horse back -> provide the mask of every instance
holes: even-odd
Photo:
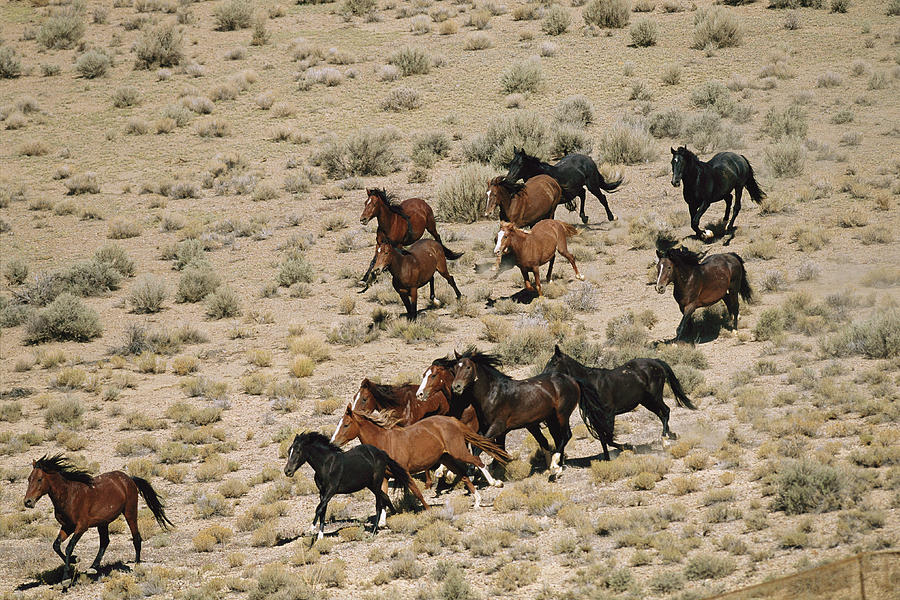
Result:
[[[91,485],[83,484],[76,484],[70,492],[70,506],[73,514],[66,515],[73,523],[91,527],[108,523],[121,514],[128,503],[137,503],[138,489],[132,478],[122,471],[111,471],[94,476]]]
[[[339,465],[339,473],[332,473],[331,476],[337,475],[337,493],[351,493],[367,487],[372,483],[378,470],[383,470],[385,463],[382,456],[383,451],[376,447],[369,444],[361,444],[345,452],[335,461],[335,465]]]
[[[731,152],[720,152],[713,156],[706,164],[709,170],[713,172],[718,180],[717,184],[730,189],[736,185],[742,185],[750,171],[749,164],[744,156]]]
[[[400,209],[410,218],[411,231],[410,240],[406,242],[408,244],[418,240],[423,234],[427,226],[430,222],[434,222],[434,217],[433,210],[427,202],[420,198],[416,197],[405,200],[400,204]]]
[[[729,291],[735,281],[739,282],[743,275],[743,264],[740,258],[733,253],[717,254],[706,257],[700,264],[700,283],[699,298],[700,306],[708,306],[723,298]]]

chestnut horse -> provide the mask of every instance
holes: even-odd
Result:
[[[448,383],[445,390],[435,394],[428,402],[415,402],[417,388],[416,384],[392,385],[378,384],[365,377],[351,403],[352,408],[361,412],[369,413],[377,411],[383,414],[388,412],[392,418],[398,419],[397,425],[405,426],[416,422],[427,416],[448,414],[449,406],[448,399],[451,394]]]
[[[358,437],[363,444],[370,444],[383,450],[411,474],[422,472],[441,464],[461,478],[466,487],[475,499],[475,508],[479,508],[481,497],[467,476],[463,464],[470,464],[480,469],[492,486],[503,486],[487,472],[482,461],[470,452],[467,443],[483,451],[504,464],[510,460],[509,454],[489,440],[477,434],[456,418],[445,416],[432,416],[407,427],[396,427],[392,421],[355,411],[348,404],[334,443],[342,445]],[[424,504],[424,500],[417,488],[409,487]]]
[[[392,284],[406,308],[408,319],[412,321],[416,320],[418,288],[430,282],[430,300],[433,305],[439,305],[434,293],[434,275],[436,271],[450,284],[459,300],[461,294],[448,270],[444,249],[437,241],[424,239],[414,243],[406,250],[399,249],[387,243],[380,244],[376,250],[375,264],[373,273],[377,277],[385,268],[392,273]]]
[[[752,290],[749,284],[742,258],[735,253],[717,254],[706,257],[682,247],[657,249],[658,264],[657,262],[658,275],[655,288],[658,293],[662,294],[669,283],[674,283],[674,297],[683,315],[676,331],[675,340],[682,339],[696,309],[709,306],[723,300],[733,320],[733,329],[737,331],[738,323],[739,304],[738,295],[746,301],[752,300]]]
[[[591,420],[591,432],[598,432],[607,458],[608,454],[607,443],[612,441],[612,419],[605,412],[595,391],[590,385],[569,376],[555,373],[545,373],[523,380],[516,380],[499,371],[500,360],[496,357],[471,348],[461,355],[455,352],[456,360],[455,377],[451,387],[455,395],[469,393],[476,411],[482,435],[490,439],[501,439],[509,431],[524,428],[531,433],[544,453],[552,479],[558,477],[562,470],[565,447],[572,435],[569,419],[576,405],[581,406],[584,414]],[[541,431],[541,423],[546,423],[556,446],[552,449]]]
[[[399,203],[383,189],[366,189],[367,199],[359,221],[365,226],[372,218],[377,218],[376,246],[386,243],[396,246],[407,246],[419,240],[426,230],[441,245],[447,259],[455,259],[462,255],[453,252],[445,247],[437,231],[433,211],[429,204],[420,198],[410,198]],[[375,263],[374,256],[362,280],[366,285]]]
[[[483,216],[488,218],[499,203],[500,221],[508,221],[519,227],[529,227],[544,219],[553,219],[557,207],[562,201],[562,190],[558,182],[550,175],[539,175],[529,179],[523,184],[511,182],[501,175],[489,181],[487,193],[487,204]]]
[[[158,523],[164,530],[173,525],[165,515],[164,506],[148,481],[138,477],[132,477],[121,471],[113,471],[94,476],[73,466],[70,461],[61,455],[45,456],[32,463],[33,469],[29,477],[24,501],[25,507],[32,508],[44,494],[49,495],[54,507],[55,516],[61,527],[52,547],[64,562],[63,580],[69,579],[71,570],[71,582],[75,582],[75,574],[70,565],[74,562],[73,549],[88,529],[96,527],[100,537],[99,551],[90,568],[99,570],[102,558],[109,544],[109,524],[123,514],[132,534],[136,563],[140,563],[141,544],[142,540],[138,527],[137,510],[137,496],[141,495]],[[61,543],[70,538],[64,555],[61,549]]]
[[[551,280],[553,266],[557,252],[569,261],[573,268],[577,279],[583,280],[584,276],[580,274],[573,256],[567,249],[567,236],[575,235],[577,231],[572,225],[551,219],[544,219],[536,224],[529,232],[522,231],[513,224],[506,222],[501,224],[494,252],[497,256],[497,267],[503,254],[511,251],[524,278],[526,291],[533,289],[529,276],[529,272],[534,274],[536,288],[538,295],[542,295],[542,290],[539,267],[549,262],[547,281]]]

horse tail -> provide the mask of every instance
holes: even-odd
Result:
[[[567,238],[577,235],[580,232],[572,225],[561,221],[557,221],[561,226],[563,232]]]
[[[671,366],[665,361],[657,359],[655,362],[664,370],[667,380],[679,406],[693,410],[697,410],[697,407],[693,404],[684,391]]]
[[[466,427],[465,437],[465,441],[474,447],[486,453],[500,463],[504,465],[511,461],[511,457],[507,452],[490,440],[485,437],[478,434]]]
[[[738,255],[732,252],[732,254],[739,262],[741,266],[741,279],[739,293],[740,297],[744,299],[747,302],[753,302],[753,291],[749,283],[745,265],[743,259]]]
[[[580,393],[578,405],[582,419],[592,436],[608,444],[613,443],[614,422],[615,414],[604,406],[595,388],[589,383],[581,379],[572,377],[580,389]]]
[[[409,488],[411,483],[411,478],[408,472],[398,463],[389,457],[386,452],[382,452],[386,465],[386,473],[398,483],[402,487]]]
[[[147,480],[139,477],[130,477],[137,487],[140,494],[144,499],[156,520],[162,529],[168,529],[174,526],[164,513],[164,505],[151,485]]]
[[[753,169],[748,159],[742,155],[742,157],[747,164],[748,171],[748,175],[745,182],[745,186],[753,201],[758,204],[762,199],[766,198],[766,194],[761,189],[755,179]]]
[[[597,173],[599,181],[599,185],[604,191],[611,192],[620,187],[624,181],[624,175],[616,171],[615,177],[607,181],[598,169]]]
[[[455,252],[451,250],[442,244],[441,245],[445,258],[449,260],[455,260],[460,258],[465,252]]]

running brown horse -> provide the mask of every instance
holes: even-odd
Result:
[[[657,265],[658,275],[655,288],[662,295],[670,282],[674,283],[674,297],[683,315],[676,331],[675,340],[684,339],[685,330],[691,325],[691,317],[696,309],[709,306],[723,300],[733,320],[733,329],[738,330],[739,296],[746,301],[752,300],[752,290],[748,281],[743,259],[735,253],[717,254],[706,257],[683,247],[657,248]]]
[[[487,205],[483,216],[488,217],[499,204],[500,220],[510,222],[519,227],[529,227],[544,219],[553,219],[557,207],[563,200],[561,187],[555,179],[548,175],[539,175],[529,179],[523,184],[511,182],[501,175],[489,181],[487,193]]]
[[[373,273],[376,276],[386,269],[392,273],[392,284],[406,308],[408,320],[415,321],[417,316],[417,302],[418,288],[430,283],[430,300],[433,305],[441,305],[435,298],[434,287],[434,276],[436,271],[450,284],[459,300],[461,294],[449,272],[443,247],[436,240],[418,240],[406,250],[395,247],[387,243],[380,244],[376,250],[375,264]]]
[[[663,400],[664,385],[668,382],[679,406],[693,410],[697,410],[685,393],[670,365],[663,360],[650,358],[635,358],[613,369],[595,368],[585,366],[572,357],[566,354],[556,344],[554,353],[545,366],[543,372],[553,372],[566,374],[591,383],[607,411],[614,415],[627,413],[642,405],[658,416],[662,423],[662,435],[670,439],[677,439],[677,435],[668,428],[670,410]],[[610,443],[621,450],[625,445]],[[590,421],[585,419],[586,424],[591,427]]]
[[[506,222],[501,224],[494,252],[497,256],[497,267],[504,253],[510,252],[514,255],[515,261],[523,276],[526,290],[533,290],[528,273],[533,273],[537,294],[542,296],[542,289],[539,268],[549,262],[546,280],[551,280],[553,266],[557,252],[569,261],[573,268],[576,279],[583,280],[584,276],[580,274],[573,255],[567,250],[567,237],[577,234],[577,230],[571,225],[552,219],[544,219],[533,226],[530,233],[517,228],[514,224]]]
[[[429,204],[420,198],[411,198],[398,203],[392,195],[387,194],[384,189],[366,189],[367,199],[359,221],[365,226],[373,217],[377,219],[378,227],[376,233],[376,247],[384,243],[394,246],[407,246],[419,240],[427,230],[442,249],[446,258],[453,260],[460,257],[462,253],[455,253],[444,246],[440,236],[437,232],[434,214]],[[376,257],[374,256],[362,281],[368,285],[369,277],[375,264]]]
[[[592,424],[591,431],[598,434],[603,445],[605,456],[609,457],[607,446],[612,440],[613,419],[606,412],[591,385],[567,375],[546,372],[524,380],[515,380],[498,370],[501,361],[496,357],[471,348],[461,355],[456,353],[455,377],[451,387],[455,395],[469,393],[477,414],[482,435],[495,440],[512,430],[525,428],[534,436],[545,456],[552,479],[556,479],[562,471],[565,448],[572,435],[569,419],[575,407],[580,405]],[[556,446],[552,449],[541,431],[542,422],[547,426]]]
[[[456,418],[445,416],[432,416],[407,427],[397,427],[393,421],[355,411],[348,405],[339,427],[335,443],[341,446],[358,437],[362,443],[372,445],[384,451],[411,474],[422,472],[441,464],[461,478],[469,491],[475,497],[475,508],[480,506],[480,496],[466,474],[463,464],[470,464],[480,469],[492,486],[499,484],[487,471],[482,461],[470,452],[467,443],[487,453],[495,459],[505,464],[511,459],[506,452],[489,440],[477,434]],[[419,491],[411,487],[412,492],[424,503],[424,499]]]
[[[61,527],[53,545],[54,550],[64,562],[63,581],[70,578],[74,584],[75,574],[71,566],[74,561],[73,550],[80,539],[88,529],[96,527],[100,537],[99,551],[91,566],[95,570],[99,570],[103,556],[109,544],[109,524],[123,514],[132,534],[136,563],[140,563],[141,544],[142,540],[138,527],[137,510],[137,496],[142,495],[157,522],[164,530],[173,525],[166,516],[163,505],[150,483],[140,477],[132,477],[121,471],[113,471],[94,476],[73,466],[71,462],[62,455],[46,456],[32,462],[33,469],[29,477],[24,502],[26,507],[33,508],[44,494],[49,495],[54,507],[55,516]],[[69,541],[64,555],[61,549],[61,545],[69,537]]]

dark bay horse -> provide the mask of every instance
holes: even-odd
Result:
[[[488,438],[502,441],[509,431],[524,428],[530,432],[544,453],[553,480],[561,474],[565,448],[572,435],[569,418],[576,405],[580,405],[592,424],[591,431],[599,434],[607,460],[608,456],[607,443],[611,443],[614,415],[607,414],[592,387],[569,376],[555,373],[545,373],[523,380],[515,380],[498,370],[501,361],[496,357],[471,348],[461,355],[456,354],[455,377],[452,386],[455,395],[469,393],[476,411],[482,434]],[[541,430],[541,423],[546,423],[556,446],[552,450]]]
[[[468,443],[504,464],[511,459],[507,453],[488,439],[476,433],[456,418],[445,416],[431,416],[407,427],[397,427],[394,422],[356,411],[348,406],[339,426],[335,443],[342,445],[358,437],[362,443],[369,444],[382,449],[410,473],[423,472],[441,464],[460,477],[475,500],[475,508],[480,507],[480,496],[465,472],[464,464],[470,464],[481,470],[492,486],[503,486],[491,476],[480,459],[472,454],[467,446]],[[419,500],[425,503],[419,492]],[[411,487],[414,494],[419,490]]]
[[[580,216],[582,223],[587,224],[588,218],[585,212],[586,187],[603,205],[609,221],[615,220],[602,191],[613,192],[624,182],[620,176],[615,180],[607,182],[600,173],[594,161],[588,156],[581,154],[569,154],[554,165],[542,162],[537,158],[529,155],[522,149],[514,148],[514,157],[510,163],[506,179],[510,181],[516,181],[520,178],[526,180],[541,174],[550,175],[560,184],[565,202],[572,202],[577,197],[581,197]]]
[[[424,239],[414,243],[406,250],[399,249],[387,243],[380,244],[376,250],[374,273],[375,277],[386,269],[392,273],[392,284],[406,308],[408,319],[412,321],[416,320],[418,288],[430,282],[430,303],[439,305],[434,293],[434,275],[436,271],[450,284],[459,300],[461,294],[447,266],[446,251],[437,241]]]
[[[742,258],[734,253],[716,254],[706,257],[682,247],[657,249],[658,265],[658,275],[656,283],[656,291],[660,294],[664,293],[666,287],[670,282],[674,283],[674,297],[683,315],[676,331],[675,340],[682,339],[696,309],[709,306],[723,300],[733,320],[733,329],[737,330],[738,324],[739,302],[738,295],[746,301],[752,300],[752,292]]]
[[[677,188],[683,180],[683,197],[689,208],[691,219],[691,227],[699,238],[706,240],[712,238],[714,233],[708,229],[700,230],[700,219],[712,203],[724,200],[726,206],[723,221],[727,223],[727,231],[733,230],[735,221],[741,208],[742,192],[745,186],[755,204],[767,197],[757,184],[752,167],[746,157],[730,152],[724,152],[714,155],[710,161],[704,162],[684,146],[677,149],[672,148],[672,185]],[[729,222],[732,204],[732,190],[734,194],[734,211]]]
[[[163,505],[150,483],[140,477],[132,477],[121,471],[113,471],[94,476],[76,468],[62,455],[45,456],[33,462],[24,501],[25,507],[32,508],[44,494],[49,495],[54,507],[55,516],[61,527],[53,545],[54,550],[64,562],[63,581],[70,577],[74,584],[75,574],[71,568],[74,548],[87,529],[96,527],[100,537],[99,551],[91,566],[92,569],[99,570],[103,556],[109,544],[109,524],[123,514],[130,529],[135,550],[135,562],[139,564],[142,539],[138,528],[137,509],[137,496],[142,496],[160,527],[167,530],[172,524],[166,516]],[[64,555],[61,549],[61,543],[70,538]]]
[[[501,176],[491,179],[488,184],[486,208],[483,216],[488,218],[499,204],[500,221],[510,221],[518,227],[529,227],[542,220],[554,218],[556,208],[562,200],[562,190],[558,182],[548,175],[539,175],[529,179],[523,184],[513,182]]]
[[[459,258],[461,254],[455,253],[444,246],[440,236],[437,232],[434,214],[429,204],[420,198],[410,198],[399,203],[383,189],[366,189],[367,199],[359,221],[365,226],[373,217],[377,219],[378,227],[376,233],[376,247],[384,243],[394,246],[407,246],[419,240],[427,230],[444,251],[446,258],[453,260]],[[374,256],[362,281],[367,283],[375,263]]]
[[[497,256],[497,269],[503,255],[508,252],[513,254],[515,261],[523,276],[526,290],[533,289],[528,273],[534,274],[537,295],[542,296],[542,289],[539,269],[544,264],[549,262],[547,281],[551,280],[553,266],[557,252],[569,261],[573,268],[576,279],[583,280],[584,276],[580,274],[573,256],[567,249],[567,237],[576,234],[577,230],[569,224],[552,219],[545,219],[537,223],[529,233],[519,229],[511,223],[502,223],[498,235],[494,251]]]
[[[663,400],[663,391],[667,380],[672,390],[678,405],[693,410],[697,409],[686,395],[669,364],[662,360],[650,358],[636,358],[612,369],[594,368],[588,367],[562,352],[557,344],[553,355],[544,367],[544,372],[553,372],[569,375],[592,384],[602,403],[615,415],[630,412],[640,404],[658,416],[662,423],[662,435],[671,439],[677,439],[677,435],[670,431],[668,423],[670,410]],[[620,449],[622,445],[615,443],[610,444]],[[590,428],[589,419],[584,419]]]
[[[403,488],[414,486],[408,473],[383,451],[370,445],[362,444],[344,452],[319,432],[305,432],[296,436],[288,451],[288,459],[283,471],[287,477],[292,477],[299,467],[307,461],[315,472],[314,479],[320,495],[320,501],[316,509],[311,531],[315,532],[318,521],[317,539],[322,539],[328,502],[337,494],[349,494],[367,488],[376,496],[376,515],[372,534],[385,522],[386,508],[397,512],[386,492],[386,477],[394,478]]]

